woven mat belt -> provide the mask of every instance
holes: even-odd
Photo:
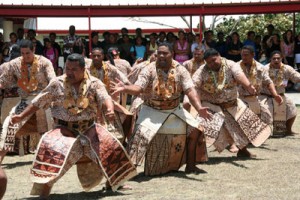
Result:
[[[56,125],[64,126],[65,127],[71,130],[73,130],[77,131],[81,133],[86,130],[91,126],[94,124],[94,119],[90,120],[73,121],[65,121],[60,119],[54,118],[53,118]]]
[[[217,105],[221,107],[221,108],[225,108],[226,109],[232,107],[237,106],[237,100],[233,100],[233,101],[226,102],[218,104],[215,105]]]
[[[176,108],[179,104],[180,102],[180,98],[176,98],[178,99],[168,100],[151,100],[153,99],[147,100],[145,101],[145,105],[147,105],[153,108],[160,110],[168,110]]]

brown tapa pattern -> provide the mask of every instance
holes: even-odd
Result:
[[[247,108],[241,116],[237,121],[244,133],[246,135],[250,142],[254,141],[262,132],[267,129],[268,125],[261,121],[258,116],[254,114],[251,110]]]
[[[31,172],[33,181],[37,183],[53,184],[64,174],[78,161],[84,156],[87,156],[91,161],[97,163],[101,171],[92,173],[102,173],[107,179],[114,190],[122,183],[132,177],[136,174],[136,170],[125,151],[120,142],[101,126],[97,124],[88,130],[87,130],[84,135],[77,136],[77,138],[63,136],[62,129],[57,128],[47,133],[43,137],[36,155]],[[82,181],[86,180],[83,176],[79,178]],[[82,162],[80,169],[84,169]],[[84,175],[84,173],[80,173],[77,175]],[[97,179],[102,177],[96,176]],[[82,185],[86,185],[86,184],[82,182]],[[99,180],[95,180],[97,183]],[[88,162],[86,166],[88,167]]]

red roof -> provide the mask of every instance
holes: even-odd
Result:
[[[90,1],[68,0],[60,1],[61,4],[58,3],[54,4],[50,1],[51,5],[39,4],[29,4],[30,0],[24,1],[22,6],[22,0],[17,0],[18,4],[10,3],[4,3],[0,4],[0,16],[6,17],[10,16],[19,17],[84,17],[91,16],[89,17],[134,16],[176,16],[183,15],[187,16],[192,15],[222,15],[243,14],[276,13],[299,12],[300,8],[300,0],[282,0],[278,1],[264,0],[252,0],[251,2],[247,2],[239,0],[225,0],[221,1],[214,0],[209,4],[207,0],[203,1],[179,0],[165,2],[163,1],[154,3],[142,4],[138,4],[137,0],[129,2],[136,2],[134,5],[133,3],[125,5],[126,1],[116,0],[106,1],[109,3],[99,3],[99,1],[94,0]],[[70,2],[74,2],[74,4],[65,5]],[[94,2],[98,2],[96,6]],[[85,5],[80,5],[81,2]],[[59,2],[58,0],[54,2]]]

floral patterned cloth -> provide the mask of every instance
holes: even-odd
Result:
[[[95,119],[98,107],[101,108],[103,101],[108,98],[112,98],[108,94],[103,83],[98,79],[90,75],[87,81],[87,97],[89,100],[89,106],[80,113],[76,115],[71,113],[63,107],[63,103],[65,98],[65,94],[64,81],[66,79],[66,75],[61,76],[56,78],[52,81],[50,83],[43,91],[32,100],[32,104],[37,107],[45,109],[51,106],[51,112],[53,117],[59,119],[66,121],[77,121]],[[74,88],[72,88],[73,97],[74,95],[77,99],[77,94]]]
[[[132,69],[130,63],[127,61],[123,59],[114,59],[115,65],[117,68],[118,69],[126,76],[130,73]],[[111,64],[110,61],[107,61],[107,63]]]
[[[203,62],[199,62],[195,63],[194,60],[195,59],[191,59],[186,61],[183,63],[183,65],[189,72],[192,77],[193,75],[200,66],[204,64],[204,60]]]
[[[206,65],[202,65],[194,74],[192,78],[196,88],[201,97],[201,100],[208,101],[212,103],[217,103],[217,104],[226,102],[234,100],[236,100],[238,96],[238,89],[236,86],[236,79],[239,75],[243,73],[242,69],[236,65],[234,61],[224,59],[227,66],[227,70],[225,72],[227,79],[226,77],[226,82],[225,84],[229,86],[224,88],[221,93],[210,93],[205,90],[204,89],[203,85],[208,82],[208,81],[210,77],[210,73],[208,68]]]
[[[255,61],[257,74],[256,75],[256,82],[257,84],[255,86],[256,89],[258,94],[261,93],[261,92],[263,88],[267,89],[269,84],[273,83],[270,77],[266,68],[261,64],[259,62]],[[249,93],[243,86],[239,85],[239,91],[238,91],[240,96],[246,96],[250,95]],[[249,71],[247,70],[248,71],[244,71],[245,75],[249,78]],[[239,66],[241,65],[241,61],[239,61],[238,63],[237,61],[237,66]]]
[[[46,58],[42,56],[36,55],[35,56],[38,60],[38,68],[36,76],[37,82],[38,80],[37,90],[34,91],[30,93],[25,92],[25,91],[20,88],[18,90],[19,95],[21,98],[25,98],[28,96],[32,95],[37,94],[47,86],[50,81],[51,80],[56,77],[52,63]],[[18,57],[8,63],[7,67],[3,68],[3,71],[0,77],[0,83],[3,87],[4,88],[9,88],[13,85],[17,85],[17,81],[21,78],[21,63],[22,57]]]
[[[152,62],[154,63],[149,64],[149,66],[144,68],[139,75],[137,80],[134,84],[141,87],[142,88],[145,99],[146,99],[163,100],[162,97],[158,96],[153,90],[155,82],[157,81],[156,62]],[[194,87],[193,81],[191,80],[189,72],[181,65],[176,61],[172,60],[175,62],[176,68],[176,74],[175,81],[176,87],[177,89],[173,95],[170,99],[177,99],[180,97],[181,93],[186,91],[191,88]],[[163,73],[164,79],[167,79],[167,73]]]

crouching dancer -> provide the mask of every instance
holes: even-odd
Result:
[[[12,123],[17,123],[36,111],[41,108],[45,109],[51,105],[51,110],[55,124],[55,128],[44,135],[40,141],[31,172],[31,176],[34,183],[31,193],[33,195],[39,195],[43,198],[47,198],[54,183],[61,177],[75,164],[77,164],[77,173],[82,186],[85,190],[89,190],[101,182],[102,177],[106,178],[113,191],[117,189],[122,183],[135,175],[136,171],[134,166],[131,162],[124,149],[116,137],[115,137],[100,125],[94,123],[98,108],[104,104],[106,117],[111,120],[114,120],[114,109],[112,101],[105,88],[104,84],[99,80],[91,76],[86,72],[84,58],[78,54],[72,54],[67,58],[66,67],[66,74],[55,79],[36,97],[32,100],[32,104],[20,114],[16,115],[12,118]]]
[[[173,60],[173,49],[169,44],[163,43],[159,45],[157,53],[157,61],[153,62],[143,69],[134,85],[126,85],[120,81],[111,87],[114,93],[124,92],[134,95],[145,94],[144,102],[139,113],[134,132],[129,142],[128,147],[130,156],[135,164],[140,164],[146,154],[145,167],[145,175],[152,175],[162,174],[174,170],[178,170],[183,163],[187,163],[185,171],[188,173],[200,173],[204,171],[197,168],[195,163],[207,160],[207,155],[204,135],[198,122],[186,111],[180,105],[180,96],[183,91],[187,95],[199,114],[205,118],[209,118],[211,114],[207,112],[207,109],[202,107],[191,78],[187,70],[177,62]]]

